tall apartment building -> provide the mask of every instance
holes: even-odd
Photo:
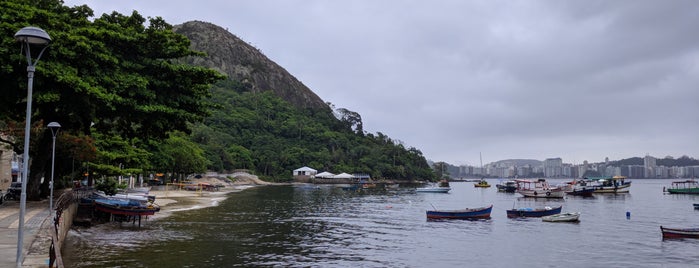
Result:
[[[547,177],[558,177],[562,176],[562,167],[563,163],[561,158],[549,158],[544,161],[544,176]]]
[[[652,178],[656,176],[656,169],[657,167],[656,162],[656,158],[653,157],[647,154],[644,158],[644,177],[647,178]]]

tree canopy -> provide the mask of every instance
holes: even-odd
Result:
[[[0,142],[20,155],[22,149],[27,89],[26,59],[20,53],[20,45],[13,37],[17,30],[30,25],[47,30],[53,41],[38,63],[34,78],[28,198],[36,199],[48,193],[48,180],[40,181],[50,173],[51,133],[46,127],[47,122],[59,122],[61,126],[56,145],[56,178],[79,179],[87,172],[90,176],[111,176],[165,172],[180,174],[248,169],[267,179],[285,180],[291,178],[291,171],[303,165],[333,171],[367,173],[376,178],[405,179],[432,179],[434,175],[421,152],[381,133],[373,134],[364,132],[360,114],[346,109],[331,110],[327,107],[297,108],[270,92],[252,92],[242,82],[227,79],[214,70],[189,64],[185,60],[204,55],[191,49],[187,38],[172,31],[172,26],[159,17],[145,18],[135,11],[127,16],[116,12],[93,18],[93,11],[87,6],[67,7],[59,0],[11,0],[0,2],[0,83]]]
[[[189,39],[172,31],[172,27],[159,17],[146,19],[136,12],[126,16],[115,12],[90,20],[94,12],[86,6],[65,7],[62,1],[53,0],[33,1],[12,0],[0,2],[3,13],[0,18],[0,62],[0,79],[4,87],[0,94],[0,117],[4,143],[12,146],[16,152],[22,142],[19,126],[23,125],[26,102],[26,61],[19,53],[19,45],[13,38],[15,32],[21,28],[30,25],[45,29],[53,39],[37,66],[34,82],[30,175],[28,191],[29,196],[36,198],[38,194],[38,183],[44,172],[50,148],[45,126],[46,122],[56,121],[62,125],[61,134],[78,136],[99,133],[108,138],[121,137],[123,142],[148,144],[148,140],[160,140],[168,137],[168,133],[175,130],[188,131],[187,123],[203,120],[208,114],[207,101],[209,85],[222,77],[214,70],[183,64],[179,59],[200,54],[189,49]],[[96,150],[110,150],[99,146]],[[111,169],[105,166],[103,170],[107,172]]]

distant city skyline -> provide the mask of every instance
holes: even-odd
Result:
[[[478,166],[463,165],[457,166],[459,170],[457,174],[451,174],[456,177],[467,176],[484,176],[507,177],[507,178],[518,177],[526,178],[531,176],[535,177],[556,178],[581,178],[588,174],[592,174],[588,176],[603,176],[607,177],[616,176],[623,176],[631,178],[690,178],[699,177],[699,164],[687,166],[664,166],[656,164],[658,158],[648,155],[642,157],[637,157],[643,159],[643,165],[613,165],[610,163],[630,158],[614,160],[606,159],[602,162],[592,162],[584,161],[580,164],[565,163],[562,158],[548,158],[540,163],[534,162],[540,160],[530,159],[507,159],[493,162],[486,164],[482,167]],[[679,158],[672,157],[671,159],[680,159]]]

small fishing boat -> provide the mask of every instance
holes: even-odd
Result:
[[[129,200],[109,199],[103,198],[94,199],[95,209],[101,211],[116,215],[139,216],[144,216],[153,215],[160,210],[159,206],[151,203],[149,204],[145,204]]]
[[[561,213],[562,205],[554,208],[549,207],[537,208],[519,208],[507,210],[507,218],[526,217],[539,217],[548,216]]]
[[[542,221],[549,222],[579,222],[580,212],[572,212],[570,213],[563,213],[546,216],[542,217]]]
[[[671,194],[699,194],[699,182],[693,179],[689,179],[691,180],[680,181],[676,181],[672,182],[670,188],[667,188],[666,191]]]
[[[588,186],[586,181],[581,180],[575,180],[566,182],[558,186],[563,189],[566,195],[579,196],[588,197],[592,197],[592,196],[596,189],[592,186]]]
[[[591,185],[595,188],[594,193],[629,193],[630,191],[631,182],[626,180],[626,176],[612,176],[614,177],[604,179],[600,179],[596,180],[596,184]]]
[[[492,209],[493,205],[489,205],[491,206],[476,208],[469,208],[457,210],[427,210],[426,215],[428,220],[433,219],[489,219]]]
[[[516,191],[517,187],[517,185],[515,181],[513,180],[509,180],[503,183],[496,184],[496,189],[497,187],[498,191],[503,192],[513,193]]]
[[[447,193],[452,189],[449,187],[423,187],[421,188],[416,188],[416,192],[423,193]]]
[[[694,203],[693,206],[695,210],[698,209],[699,209],[699,203]]]
[[[660,227],[662,234],[663,239],[684,238],[699,238],[699,228],[666,228],[662,226],[660,226]]]
[[[484,179],[482,179],[476,183],[474,183],[474,187],[484,188],[488,188],[492,186]]]
[[[539,179],[535,181],[529,180],[516,180],[517,186],[516,192],[526,197],[543,198],[563,198],[565,193],[563,189],[559,187],[550,186],[545,179]]]

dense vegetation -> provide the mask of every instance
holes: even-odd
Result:
[[[361,128],[361,117],[356,113],[343,109],[337,109],[337,119],[328,107],[320,107],[301,109],[295,107],[268,91],[255,93],[247,90],[235,81],[226,80],[212,88],[212,100],[220,109],[215,110],[211,117],[193,127],[192,140],[202,145],[209,163],[208,170],[227,171],[239,168],[254,170],[256,174],[272,179],[282,180],[291,178],[291,170],[304,166],[332,172],[365,173],[375,178],[404,179],[429,179],[433,177],[432,172],[421,152],[414,148],[406,148],[401,144],[380,133],[367,135]]]
[[[190,49],[190,43],[187,38],[172,31],[172,27],[160,18],[144,18],[135,11],[130,15],[114,13],[91,19],[93,12],[86,6],[66,7],[58,0],[12,0],[0,2],[0,82],[4,86],[0,93],[0,144],[21,156],[22,150],[27,88],[26,61],[13,37],[16,31],[28,25],[44,28],[54,40],[38,64],[34,81],[29,176],[27,192],[30,199],[47,196],[48,180],[50,169],[51,133],[45,126],[54,120],[62,125],[56,144],[56,185],[67,184],[88,174],[90,178],[105,178],[123,175],[147,176],[158,171],[179,176],[211,170],[222,171],[244,168],[266,178],[287,179],[291,177],[291,170],[305,165],[328,171],[369,173],[374,177],[395,179],[432,178],[433,174],[421,152],[413,148],[407,148],[380,133],[375,135],[363,133],[360,114],[339,108],[336,119],[330,107],[296,108],[271,93],[253,93],[236,81],[228,80],[212,69],[188,65],[182,59],[203,55]]]

